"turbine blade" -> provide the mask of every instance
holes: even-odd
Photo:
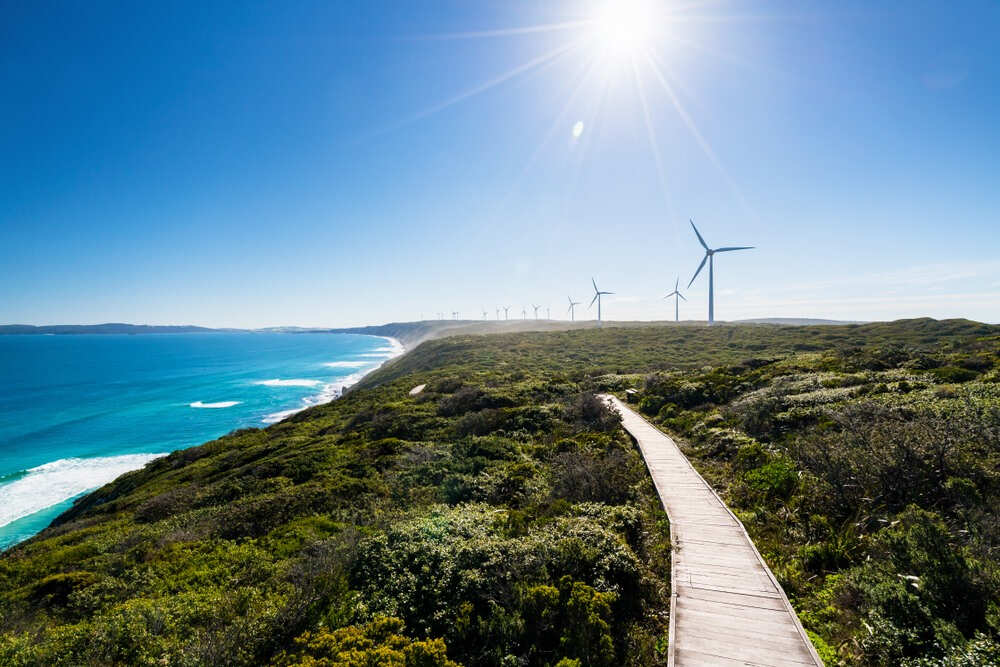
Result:
[[[706,253],[698,268],[694,274],[687,287],[690,288],[697,276],[703,268],[708,259],[709,255]]]
[[[600,295],[600,293],[596,293],[588,306],[588,308],[592,307],[593,305],[597,300]]]
[[[695,225],[691,219],[688,219],[699,241],[705,250],[709,250],[709,246],[708,246]]]
[[[592,282],[595,292],[595,293],[599,291],[596,285],[596,282],[594,278],[592,278]]]
[[[687,301],[686,297],[678,293],[677,296],[678,296],[683,300]]]
[[[675,292],[678,291],[679,287],[679,275],[675,280]]]
[[[600,294],[607,295],[615,294],[614,292],[606,291],[602,292],[600,292]]]
[[[736,251],[739,250],[752,249],[755,247],[726,247],[722,248],[719,248],[714,251],[716,252]]]

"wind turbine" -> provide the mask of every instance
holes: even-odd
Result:
[[[526,308],[522,307],[522,320],[525,320],[526,318]]]
[[[592,282],[594,289],[595,294],[592,300],[588,306],[588,308],[593,306],[594,302],[596,301],[598,305],[598,316],[597,320],[600,325],[601,319],[601,296],[606,295],[615,294],[612,292],[604,291],[600,291],[596,285],[596,281],[592,277]]]
[[[675,322],[679,320],[679,299],[687,300],[679,291],[679,276],[675,281],[675,290],[668,294],[664,296],[664,300],[674,295],[675,299]]]
[[[484,321],[488,319],[488,311],[484,309],[482,311],[482,316]]]
[[[689,220],[699,241],[705,250],[705,255],[702,261],[688,285],[689,288],[704,266],[707,260],[709,264],[709,301],[708,320],[709,324],[714,323],[714,253],[751,249],[754,247],[726,247],[711,249],[707,244],[700,234],[693,222],[693,220]]]
[[[576,305],[580,305],[581,302],[574,302],[571,297],[568,297],[569,306],[568,311],[571,315],[571,321],[575,321],[575,314],[574,309]]]
[[[496,311],[496,320],[499,321],[500,319],[500,312],[501,308],[497,306]]]
[[[548,306],[546,306],[546,320],[550,320],[551,319],[550,312],[550,307]]]
[[[538,312],[541,307],[541,305],[533,305],[534,313],[534,319],[538,321]]]
[[[505,318],[503,319],[508,320],[509,320],[509,312],[510,306],[507,306],[503,307]]]
[[[457,311],[452,311],[452,315],[453,319],[457,320],[458,318],[459,312]]]

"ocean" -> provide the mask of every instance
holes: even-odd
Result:
[[[41,531],[78,496],[171,451],[197,445],[239,428],[267,426],[305,408],[334,399],[341,390],[403,349],[394,339],[348,334],[230,333],[130,335],[0,335],[0,548],[8,547]]]

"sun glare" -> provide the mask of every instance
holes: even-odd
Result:
[[[591,22],[595,40],[606,54],[620,57],[633,55],[644,50],[651,45],[654,33],[655,23],[652,0],[612,0],[599,6]]]

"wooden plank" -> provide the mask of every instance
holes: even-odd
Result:
[[[778,583],[752,543],[738,519],[690,464],[680,449],[672,440],[614,397],[604,396],[621,413],[624,428],[635,438],[671,523],[672,555],[672,586],[669,664],[675,667],[692,665],[726,667],[756,665],[774,667],[822,667],[822,663]]]
[[[713,601],[725,604],[780,610],[784,609],[783,601],[778,596],[771,594],[743,594],[695,587],[678,584],[678,596],[690,599],[696,599]]]

